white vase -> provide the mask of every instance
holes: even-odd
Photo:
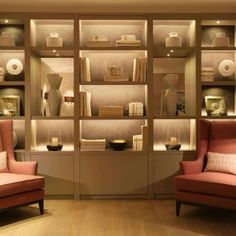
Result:
[[[59,90],[61,83],[62,79],[63,78],[58,75],[60,74],[48,74],[47,77],[50,86],[50,90],[48,96],[48,101],[50,113],[50,116],[58,116],[60,115],[61,103],[61,95]]]
[[[167,87],[167,88],[164,94],[164,115],[170,116],[174,116],[176,115],[177,99],[177,94],[176,87],[175,89],[179,76],[178,74],[167,74],[165,78],[164,76],[164,81]]]

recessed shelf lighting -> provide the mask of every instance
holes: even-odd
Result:
[[[59,56],[58,52],[56,55],[57,56]]]
[[[173,51],[175,50],[170,50],[171,53],[175,52]]]
[[[215,22],[218,24],[220,24],[220,21],[218,20]]]
[[[3,21],[6,23],[8,23],[10,21],[6,19],[6,20]]]
[[[53,53],[56,53],[56,50],[54,48]]]
[[[168,57],[171,55],[168,53],[167,56]]]

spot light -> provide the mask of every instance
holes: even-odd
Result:
[[[170,50],[171,53],[175,52],[173,51],[175,50]]]
[[[57,56],[59,56],[58,52],[56,55]]]
[[[7,19],[3,22],[8,23],[9,21]]]
[[[167,56],[168,57],[171,55],[168,53]]]
[[[220,21],[218,20],[215,22],[218,24],[220,24]]]
[[[53,52],[54,53],[57,51],[54,49]]]

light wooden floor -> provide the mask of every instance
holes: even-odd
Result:
[[[168,235],[173,236],[212,235],[217,236],[236,236],[236,212],[221,210],[213,210],[182,206],[181,217],[175,217],[175,202],[171,200],[83,200],[79,201],[67,200],[47,200],[45,202],[47,211],[45,215],[39,216],[38,206],[31,206],[0,213],[0,236],[7,236],[74,236],[72,235],[81,236],[164,236]]]

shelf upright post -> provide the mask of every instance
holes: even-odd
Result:
[[[150,15],[147,18],[147,97],[148,103],[147,101],[148,106],[147,107],[148,127],[148,151],[147,155],[148,161],[148,197],[153,199],[154,195],[154,163],[153,142],[153,116],[154,118],[153,111],[153,60],[153,19]]]
[[[28,42],[31,42],[30,29],[30,16],[26,16],[28,17],[25,17],[25,30],[24,28],[25,38],[24,44],[25,50],[25,98],[25,160],[30,160],[31,148],[31,87],[30,68],[30,57],[31,51],[30,45],[32,45]]]
[[[80,196],[80,187],[79,189],[80,183],[80,177],[79,179],[80,171],[79,148],[79,144],[80,136],[79,138],[80,130],[80,124],[79,103],[79,92],[80,88],[79,69],[79,62],[80,52],[79,48],[80,36],[79,15],[75,13],[74,22],[74,198],[79,200]]]

